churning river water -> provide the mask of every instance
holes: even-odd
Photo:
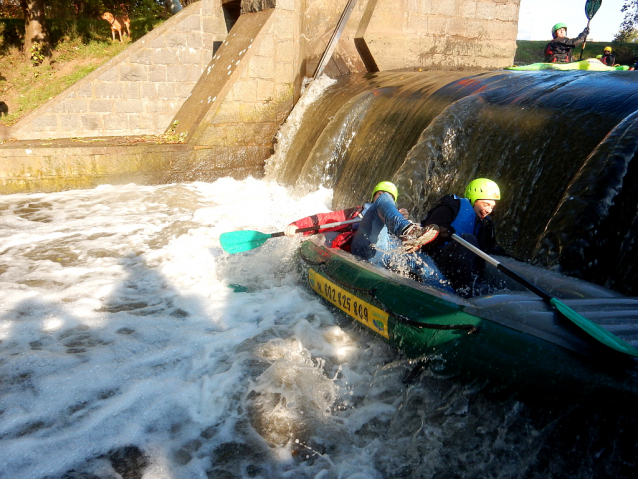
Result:
[[[331,190],[321,189],[297,198],[286,188],[268,181],[223,179],[215,182],[156,186],[104,186],[96,189],[48,194],[13,195],[0,198],[0,477],[9,479],[64,478],[208,478],[565,477],[604,477],[603,469],[621,476],[633,466],[635,443],[624,443],[623,425],[611,427],[598,409],[585,413],[579,405],[560,410],[532,408],[514,400],[484,397],[480,385],[461,385],[436,373],[436,365],[408,388],[401,381],[411,364],[379,340],[370,336],[322,303],[297,276],[294,255],[299,239],[273,238],[254,251],[230,256],[220,249],[219,234],[246,228],[266,232],[280,231],[292,218],[330,209]]]
[[[0,196],[0,479],[168,479],[295,478],[338,479],[425,478],[574,478],[635,477],[637,440],[635,413],[577,398],[560,405],[487,395],[481,383],[462,384],[442,375],[436,361],[409,387],[401,381],[412,366],[406,359],[320,301],[297,274],[295,254],[301,238],[273,238],[254,251],[228,256],[219,245],[220,233],[245,229],[274,233],[299,217],[333,208],[333,189],[316,186],[300,191],[270,180],[224,178],[215,182],[150,186],[128,185],[46,194]]]

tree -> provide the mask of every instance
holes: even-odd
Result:
[[[634,28],[638,27],[638,0],[625,0],[621,9],[621,10],[625,15],[622,23],[620,29],[622,31],[630,28]]]
[[[638,0],[625,0],[620,12],[624,13],[624,17],[619,29],[618,34],[614,37],[614,41],[619,42],[628,42],[635,41],[637,28],[638,28]]]
[[[613,43],[636,43],[638,40],[638,30],[632,28],[628,30],[621,30],[614,36]]]
[[[20,4],[24,13],[25,19],[25,38],[23,50],[27,58],[34,61],[34,64],[49,63],[51,56],[51,44],[45,20],[45,5],[44,0],[20,0]]]
[[[48,63],[51,59],[53,51],[53,46],[46,22],[46,18],[61,19],[69,19],[88,18],[99,19],[103,13],[107,11],[117,14],[127,14],[130,18],[166,16],[165,5],[170,0],[0,0],[0,18],[19,17],[21,12],[25,20],[25,31],[23,51],[29,60],[35,64]],[[182,4],[188,4],[195,0],[183,0]]]

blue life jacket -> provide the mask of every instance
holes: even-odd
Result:
[[[453,198],[460,200],[460,208],[458,213],[451,225],[455,229],[456,234],[460,236],[465,233],[468,233],[476,236],[481,223],[476,221],[477,216],[470,202],[467,198],[459,198],[455,196]]]

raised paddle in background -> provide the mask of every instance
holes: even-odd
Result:
[[[552,297],[546,292],[531,283],[503,265],[497,260],[453,233],[452,238],[511,278],[518,282],[539,296],[545,301],[556,308],[556,310],[569,320],[596,340],[608,347],[627,355],[638,357],[638,351],[632,346],[614,335],[592,321],[580,315],[556,298]]]
[[[587,30],[589,30],[591,20],[599,9],[602,3],[602,0],[587,0],[585,6],[585,12],[588,19]],[[583,53],[585,46],[586,42],[583,42],[582,46],[579,60],[582,60]]]
[[[251,250],[259,247],[266,242],[269,238],[284,236],[285,232],[278,232],[269,234],[251,230],[240,231],[223,233],[220,237],[220,242],[223,250],[230,254],[234,254]],[[297,232],[317,231],[360,222],[362,218],[358,218],[351,220],[297,229]]]

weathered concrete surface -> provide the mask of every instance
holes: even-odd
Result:
[[[270,20],[274,10],[246,14],[242,15],[231,32],[230,37],[222,46],[204,71],[191,93],[175,116],[178,125],[176,133],[187,133],[189,138],[201,145],[200,137],[206,129],[205,125],[224,104],[231,89],[237,90],[239,101],[246,105],[257,99],[257,84],[246,85],[241,78],[244,71],[252,64],[254,69],[264,68],[264,65],[257,65],[262,59],[253,59],[262,41],[260,35]],[[212,138],[210,144],[225,144],[225,134],[223,138]],[[229,118],[235,123],[241,123],[238,107],[234,118]],[[272,62],[272,55],[268,55],[266,61]],[[267,65],[267,70],[273,70],[272,65]]]
[[[171,178],[175,181],[194,178],[206,174],[207,165],[216,168],[219,164],[232,168],[242,165],[264,165],[265,160],[272,154],[273,142],[277,130],[291,110],[298,95],[295,86],[300,78],[300,61],[295,42],[299,36],[299,23],[294,0],[288,3],[280,0],[276,8],[242,15],[204,73],[190,96],[176,116],[178,123],[176,133],[188,134],[189,143],[193,145],[193,153],[190,158],[191,164],[184,162],[176,168]]]
[[[361,71],[373,64],[376,71],[411,69],[495,69],[511,65],[516,51],[516,40],[520,0],[360,0],[347,25],[330,67],[326,71],[331,77]],[[307,60],[306,76],[311,76],[345,4],[345,0],[324,0],[320,2],[311,2],[304,17],[303,38],[308,39],[303,46]]]
[[[380,71],[407,68],[501,68],[511,65],[515,54],[520,0],[377,0],[375,9],[363,37]]]
[[[7,194],[22,192],[49,192],[80,188],[91,188],[101,184],[123,184],[131,182],[145,184],[161,183],[170,170],[172,162],[187,154],[185,145],[118,144],[106,138],[83,142],[66,140],[35,143],[31,141],[13,142],[10,146],[0,149],[0,193]]]
[[[123,52],[29,115],[10,128],[0,132],[0,139],[12,138],[25,139],[157,134],[165,131],[211,59],[214,41],[225,41],[227,32],[220,0],[193,3],[133,44]]]
[[[182,145],[127,144],[125,140],[110,138],[98,147],[96,138],[84,138],[85,146],[56,140],[39,140],[28,144],[13,142],[0,145],[0,193],[27,191],[51,191],[121,182],[158,183],[171,181],[212,180],[224,176],[263,175],[263,165],[272,152],[275,135],[299,97],[304,77],[311,77],[340,17],[347,0],[241,0],[242,14],[228,36],[222,8],[237,5],[237,0],[203,0],[190,6],[79,83],[19,123],[14,132],[16,138],[93,137],[120,135],[161,134],[177,119],[177,133],[184,133],[189,140]],[[325,73],[333,77],[367,70],[500,68],[513,62],[520,0],[358,0]],[[211,61],[213,41],[225,40]]]
[[[198,164],[191,161],[192,148],[185,144],[167,144],[139,141],[135,138],[116,137],[42,141],[21,141],[13,142],[0,148],[0,194],[51,192],[75,189],[92,188],[102,184],[162,184],[172,182],[174,173],[180,163],[189,164],[192,177],[183,179],[210,181],[223,177],[244,178],[249,175],[260,177],[263,173],[263,163],[250,164],[239,159],[233,164]]]

